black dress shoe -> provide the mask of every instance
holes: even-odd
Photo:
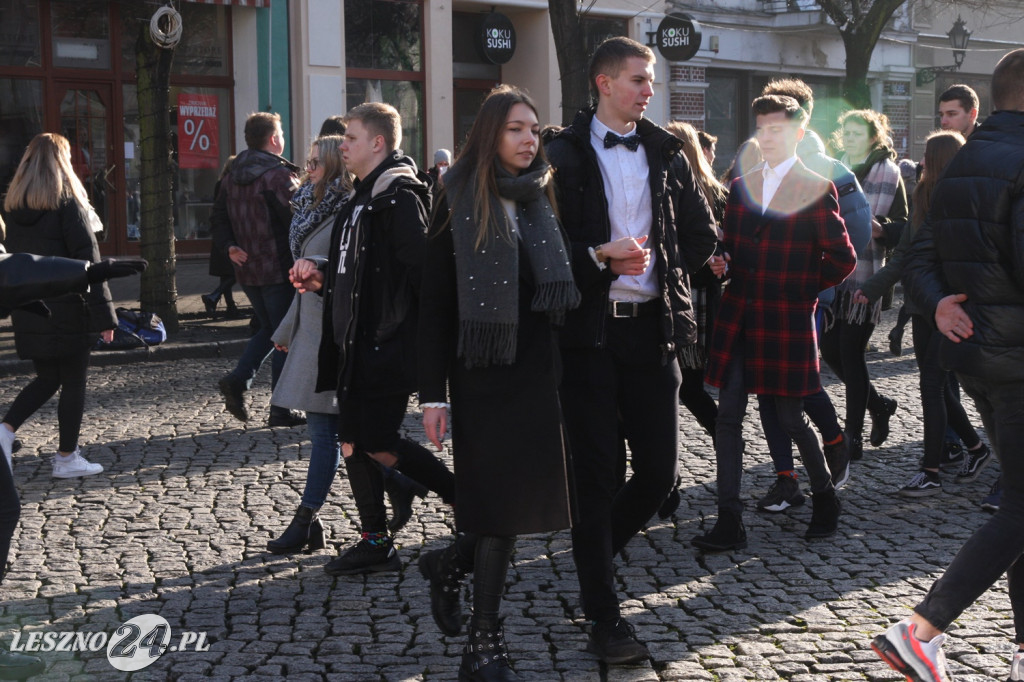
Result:
[[[268,426],[273,427],[283,427],[290,428],[307,424],[307,418],[300,412],[274,406],[272,406],[268,420]]]
[[[888,398],[882,398],[883,408],[878,411],[871,411],[872,421],[872,427],[869,439],[872,446],[879,447],[887,440],[890,430],[890,417],[895,414],[898,405],[896,400]]]
[[[725,510],[720,510],[718,518],[712,530],[704,535],[694,537],[691,542],[693,546],[705,552],[716,552],[747,548],[747,538],[740,514]]]
[[[244,382],[237,380],[229,374],[219,380],[218,386],[225,400],[225,408],[228,412],[241,421],[246,422],[249,420],[249,415],[244,398]]]
[[[649,659],[650,653],[646,646],[637,639],[632,625],[620,617],[613,621],[595,623],[592,628],[586,651],[596,656],[609,665],[625,665],[639,663]]]
[[[44,673],[45,665],[40,658],[0,649],[0,679],[9,680],[21,680]]]

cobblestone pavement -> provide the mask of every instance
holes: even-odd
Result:
[[[92,369],[82,441],[89,457],[107,470],[87,479],[54,480],[50,463],[57,436],[53,401],[18,433],[26,445],[15,457],[15,477],[24,509],[12,552],[13,569],[0,589],[0,642],[9,647],[16,632],[24,643],[32,631],[115,632],[122,622],[143,614],[158,614],[169,622],[175,642],[183,631],[206,632],[209,651],[168,651],[149,667],[131,674],[113,669],[104,650],[75,653],[45,652],[46,680],[184,680],[202,677],[307,680],[455,680],[462,638],[443,638],[430,617],[427,587],[415,567],[420,550],[446,544],[454,516],[436,497],[417,501],[413,520],[398,536],[403,567],[400,573],[332,579],[321,570],[335,549],[291,557],[269,556],[264,543],[285,528],[298,502],[310,450],[304,429],[268,429],[255,422],[245,427],[225,413],[214,381],[234,364],[228,358],[142,363]],[[654,654],[652,665],[607,670],[583,651],[586,643],[568,532],[519,538],[504,609],[506,634],[517,670],[528,680],[793,680],[898,680],[868,647],[871,637],[906,615],[986,513],[976,505],[998,475],[993,465],[974,483],[959,486],[947,475],[942,496],[906,501],[894,494],[914,471],[921,447],[921,416],[913,354],[908,349],[900,359],[876,351],[868,355],[878,389],[900,401],[888,443],[868,450],[841,494],[845,510],[838,535],[827,541],[804,542],[809,505],[778,515],[759,515],[753,504],[774,479],[754,415],[745,424],[749,446],[744,483],[750,544],[745,551],[701,557],[687,542],[700,531],[700,514],[714,515],[712,444],[684,410],[681,452],[682,503],[673,520],[657,521],[630,543],[616,567],[625,610]],[[1005,583],[1001,582],[951,628],[946,650],[956,680],[1006,679],[1014,632]],[[356,514],[346,479],[341,475],[322,514],[335,542],[349,543],[356,535]],[[252,392],[256,415],[264,415],[269,386],[262,375]],[[414,403],[405,422],[408,435],[425,443]],[[0,377],[0,389],[8,402],[26,377]],[[843,389],[829,379],[830,392],[842,410]],[[886,326],[874,339],[884,347]]]

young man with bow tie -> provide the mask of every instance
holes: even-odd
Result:
[[[573,124],[560,132],[547,146],[548,158],[555,168],[561,218],[570,243],[573,272],[582,295],[581,306],[568,314],[560,337],[564,370],[560,393],[572,453],[579,518],[573,529],[573,549],[580,585],[583,611],[592,624],[588,650],[609,664],[636,663],[650,654],[621,615],[611,560],[648,521],[671,490],[676,478],[679,422],[678,391],[680,380],[677,350],[697,341],[688,279],[708,262],[717,245],[714,219],[680,151],[681,141],[643,117],[653,92],[655,58],[650,49],[633,40],[616,36],[599,45],[590,63],[590,86],[597,96],[596,107],[578,114]],[[624,436],[632,454],[632,475],[623,485],[624,454],[619,441]]]

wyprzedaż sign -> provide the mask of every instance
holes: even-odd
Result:
[[[493,64],[503,64],[509,61],[514,55],[516,47],[516,35],[514,27],[510,19],[506,16],[496,12],[492,12],[483,17],[478,46],[484,59]]]
[[[219,168],[220,164],[218,136],[218,95],[179,93],[178,98],[178,155],[179,167],[196,169],[209,168]]]
[[[659,24],[656,37],[656,43],[659,51],[668,61],[686,61],[695,56],[701,44],[701,28],[699,23],[689,15],[677,13],[665,17]]]

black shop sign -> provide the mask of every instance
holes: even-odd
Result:
[[[700,47],[702,38],[700,23],[687,14],[678,13],[666,16],[659,25],[656,33],[655,42],[661,55],[670,61],[686,61],[695,56]]]
[[[484,16],[478,39],[479,50],[484,60],[493,64],[503,64],[509,61],[514,55],[516,46],[516,35],[514,27],[510,19],[506,16],[495,11]]]

